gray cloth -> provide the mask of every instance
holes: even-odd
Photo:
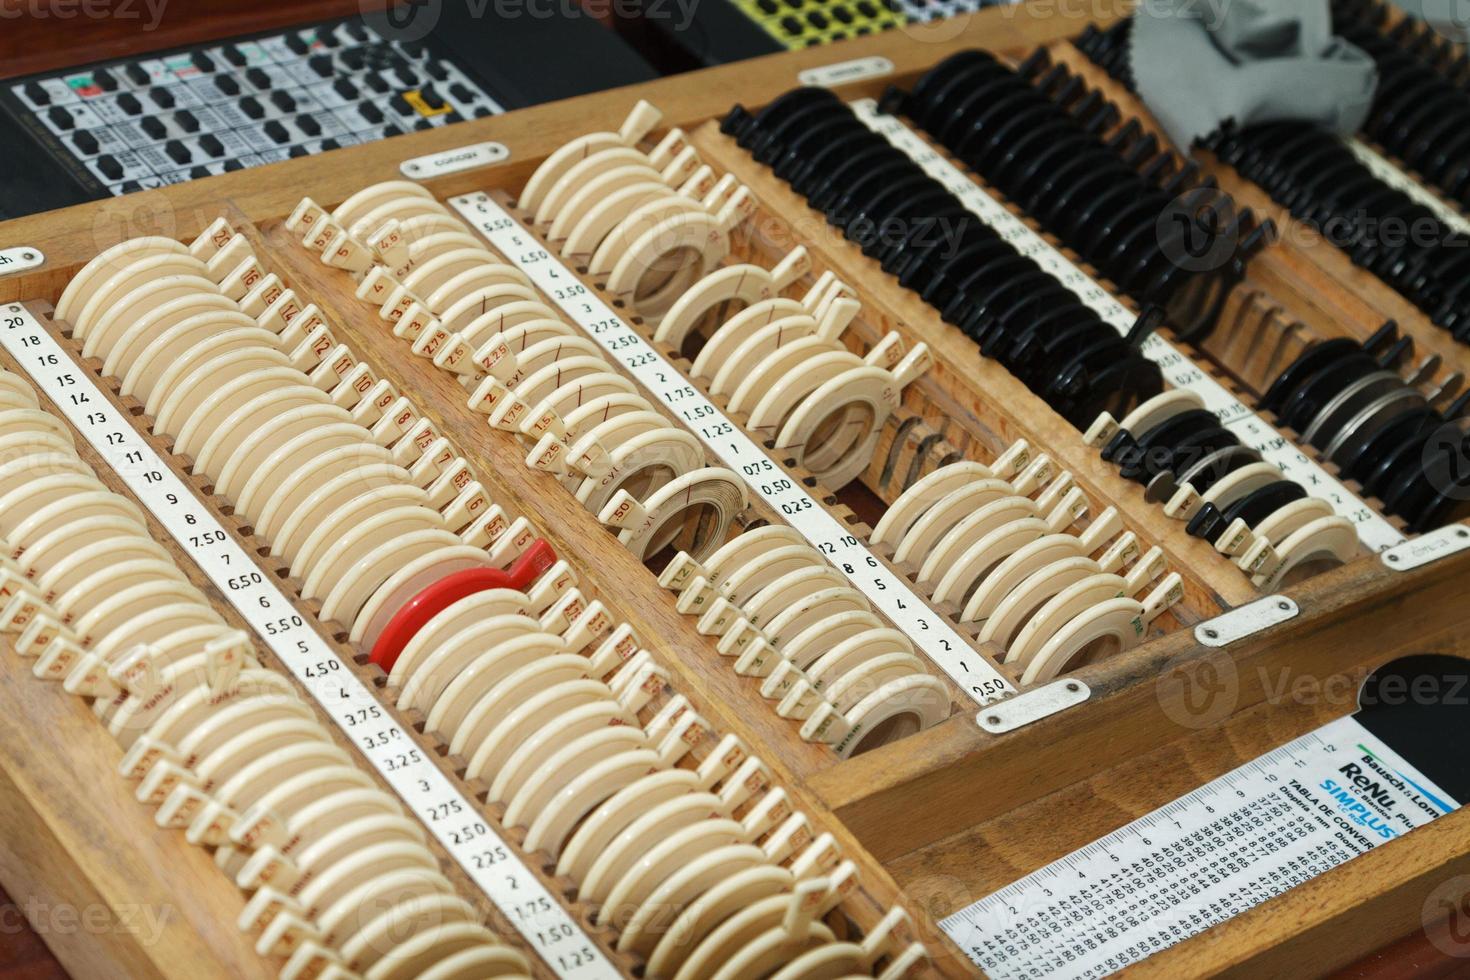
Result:
[[[1291,119],[1309,121],[1343,133],[1355,132],[1368,113],[1376,82],[1375,64],[1366,53],[1332,34],[1328,0],[1143,0],[1134,17],[1131,34],[1130,64],[1139,94],[1176,144],[1185,148],[1230,118],[1241,125]]]

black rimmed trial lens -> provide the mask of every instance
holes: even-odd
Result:
[[[1203,457],[1196,466],[1180,471],[1179,484],[1188,483],[1197,493],[1205,494],[1224,477],[1244,467],[1261,461],[1262,457],[1255,449],[1240,444],[1223,448]]]
[[[1253,528],[1266,518],[1288,504],[1307,497],[1305,489],[1294,481],[1280,480],[1259,488],[1237,499],[1222,511],[1212,503],[1205,503],[1186,525],[1187,533],[1214,542],[1238,519]]]
[[[1009,362],[1025,354],[1013,346],[1009,349],[995,342],[1002,336],[1010,334],[1020,309],[1034,309],[1038,301],[1053,304],[1064,301],[1064,295],[1056,290],[1062,289],[1053,277],[1029,260],[1022,257],[1031,267],[1010,277],[996,289],[989,291],[974,304],[991,315],[993,325],[982,347],[982,352],[995,351]],[[959,310],[946,310],[944,319],[957,323],[961,318]],[[1023,324],[1030,322],[1029,318],[1021,318],[1019,322]],[[1038,332],[1037,337],[1044,339],[1048,334]]]
[[[790,142],[772,168],[777,177],[790,183],[794,180],[795,175],[815,157],[818,151],[845,137],[867,129],[860,122],[848,114],[826,118],[798,135]]]
[[[792,146],[801,140],[812,130],[826,123],[852,119],[851,113],[843,103],[813,102],[792,112],[752,141],[750,149],[755,159],[762,164],[773,165]]]
[[[1191,409],[1173,415],[1144,432],[1133,434],[1134,445],[1128,453],[1116,453],[1113,460],[1120,465],[1122,476],[1135,482],[1144,483],[1163,470],[1172,454],[1172,446],[1188,437],[1191,433],[1214,427],[1218,421],[1214,413],[1204,409]]]
[[[913,277],[924,271],[924,264],[930,255],[940,256],[963,247],[969,242],[986,237],[984,226],[977,216],[960,206],[947,191],[942,197],[927,204],[925,212],[917,217],[910,215],[910,222],[901,239],[886,244],[877,255],[883,270],[898,277],[900,285],[913,289]]]
[[[920,293],[925,289],[939,263],[949,256],[978,242],[994,240],[997,236],[975,216],[961,207],[954,210],[938,209],[933,214],[918,220],[902,242],[897,243],[882,254],[882,266],[897,277],[901,287]]]
[[[859,203],[844,229],[844,237],[860,246],[865,254],[871,255],[879,249],[884,238],[895,235],[895,223],[901,227],[905,215],[916,213],[906,207],[909,203],[934,194],[935,182],[923,171],[907,173],[885,187],[881,187],[868,201]]]
[[[821,181],[815,185],[808,197],[811,206],[824,213],[829,213],[834,203],[853,182],[876,167],[888,162],[906,159],[901,152],[883,139],[880,143],[863,146],[859,151],[837,166]]]
[[[1331,362],[1361,351],[1358,343],[1348,338],[1335,338],[1313,344],[1282,371],[1271,384],[1259,402],[1261,408],[1280,414],[1287,400],[1306,379]]]
[[[887,141],[855,120],[856,128],[837,135],[810,155],[802,158],[789,179],[793,190],[805,197],[810,198],[814,187],[829,176],[832,170],[861,151],[887,145]]]
[[[891,183],[911,174],[923,172],[907,155],[900,154],[897,158],[885,161],[857,178],[849,184],[826,211],[829,222],[839,228],[845,228],[862,204]]]
[[[1322,408],[1344,387],[1377,369],[1377,362],[1369,355],[1359,351],[1326,365],[1304,380],[1286,401],[1280,413],[1283,422],[1298,432],[1305,431]]]

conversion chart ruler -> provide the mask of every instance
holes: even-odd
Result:
[[[1363,544],[1376,553],[1405,541],[1405,536],[1231,393],[1192,362],[1183,352],[1156,334],[1149,336],[1139,349],[1158,365],[1171,387],[1193,390],[1237,437],[1306,488],[1310,494],[1328,501],[1336,513],[1352,521]],[[880,114],[873,99],[864,99],[850,103],[858,118],[901,150],[961,200],[978,217],[1073,292],[1101,317],[1124,335],[1132,328],[1137,316],[1111,296],[1078,267],[897,118]]]
[[[20,305],[0,306],[0,343],[106,461],[297,679],[517,930],[558,976],[575,980],[607,980],[621,975],[550,891],[482,818],[476,804],[459,791],[381,706],[378,697],[348,669],[271,578],[260,573],[254,561],[201,502],[47,330]]]
[[[1259,758],[945,919],[941,928],[993,979],[1102,977],[1179,942],[1459,807],[1457,803],[1352,717],[1345,717]]]
[[[485,193],[453,197],[449,203],[477,228],[498,251],[517,266],[582,329],[684,423],[724,465],[743,478],[750,490],[780,514],[837,568],[917,646],[981,706],[1016,692],[1013,686],[915,592],[911,585],[875,558],[867,546],[815,501],[798,480],[788,478],[761,446],[748,437],[633,328],[546,249],[516,219]]]

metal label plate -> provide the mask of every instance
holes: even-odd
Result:
[[[423,180],[499,163],[509,159],[510,151],[503,143],[488,141],[405,160],[400,166],[400,172],[409,179]]]
[[[1195,638],[1203,646],[1216,648],[1226,646],[1296,617],[1300,611],[1296,603],[1286,596],[1277,594],[1258,599],[1195,626]]]
[[[1063,678],[990,706],[977,714],[977,724],[986,732],[996,735],[1007,733],[1084,702],[1091,696],[1090,688],[1080,680]]]
[[[1450,524],[1393,547],[1381,553],[1380,558],[1387,567],[1396,571],[1408,571],[1470,548],[1470,529],[1463,524]]]
[[[11,248],[0,249],[0,276],[5,276],[37,268],[45,262],[44,254],[39,250],[25,245]]]
[[[893,73],[894,65],[888,58],[875,56],[840,62],[799,72],[798,79],[802,85],[811,86],[832,87],[885,76]]]

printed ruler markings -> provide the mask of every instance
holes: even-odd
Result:
[[[1470,220],[1413,178],[1394,162],[1361,140],[1353,137],[1343,140],[1345,146],[1375,177],[1414,200],[1434,213],[1435,217],[1455,232],[1470,235]]]
[[[1346,716],[1264,755],[948,917],[939,924],[993,980],[1041,976],[1092,979],[1110,974],[1232,917],[1456,808],[1457,804],[1354,719]],[[1341,769],[1355,765],[1372,787],[1358,784]]]
[[[416,747],[382,706],[375,694],[344,666],[337,654],[298,613],[290,598],[258,566],[99,389],[90,376],[24,307],[8,306],[0,316],[0,342],[161,523],[369,761],[556,974],[570,980],[597,980],[622,976],[554,896],[482,818],[475,803],[460,793],[428,755]]]
[[[457,197],[450,201],[506,258],[515,264],[580,327],[681,420],[728,468],[741,475],[752,491],[780,514],[837,568],[922,651],[978,703],[983,705],[1015,693],[1015,688],[942,617],[932,611],[907,581],[895,574],[768,456],[764,449],[748,437],[649,343],[545,248],[540,241],[488,195],[481,193]]]
[[[1236,436],[1310,491],[1331,504],[1333,511],[1353,522],[1363,545],[1376,553],[1406,540],[1402,533],[1231,393],[1192,362],[1184,353],[1156,334],[1146,340],[1140,350],[1159,366],[1172,387],[1192,389]],[[1121,334],[1127,334],[1137,317],[1045,240],[897,118],[880,114],[871,98],[851,102],[854,112],[866,125],[890,141],[959,198],[978,217],[1073,292]]]

